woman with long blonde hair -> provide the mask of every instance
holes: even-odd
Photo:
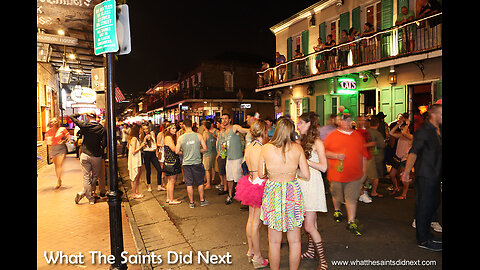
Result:
[[[47,125],[48,129],[45,134],[47,144],[50,149],[50,157],[51,155],[55,166],[55,170],[57,178],[57,183],[55,189],[61,188],[62,181],[61,176],[62,176],[64,159],[68,151],[67,152],[66,142],[70,139],[70,135],[67,129],[63,127],[61,127],[58,118],[53,117],[55,118],[51,118]]]
[[[128,152],[128,164],[129,176],[132,182],[132,190],[133,196],[132,194],[133,199],[141,198],[145,196],[139,192],[139,180],[141,176],[142,170],[142,166],[141,149],[145,147],[146,143],[144,142],[140,142],[140,138],[139,140],[141,126],[135,123],[134,123],[131,129],[129,134],[127,143],[129,151]]]
[[[301,244],[300,229],[304,220],[305,213],[303,201],[303,196],[297,179],[302,179],[299,181],[308,181],[310,178],[310,173],[304,152],[300,144],[295,141],[295,126],[292,120],[287,118],[283,118],[279,120],[271,141],[263,146],[259,157],[258,172],[260,178],[269,177],[265,184],[262,202],[260,217],[264,224],[268,226],[269,252],[270,269],[279,269],[280,261],[280,247],[282,239],[282,233],[286,231],[289,247],[289,269],[298,269],[300,262]]]

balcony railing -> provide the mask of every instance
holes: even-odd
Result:
[[[311,76],[345,69],[418,53],[439,49],[442,47],[442,13],[438,13],[433,15],[410,22],[399,26],[395,26],[388,29],[376,32],[364,37],[326,49],[309,54],[305,56],[294,59],[265,70],[257,72],[258,77],[257,84],[258,88],[260,88]]]

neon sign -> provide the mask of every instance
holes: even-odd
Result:
[[[356,80],[352,78],[337,78],[336,81],[337,79],[336,89],[335,89],[333,94],[355,94],[357,93],[357,89]]]

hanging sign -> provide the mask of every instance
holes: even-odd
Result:
[[[72,100],[78,103],[94,103],[96,100],[96,93],[93,89],[85,87],[75,87],[70,96]]]
[[[336,82],[334,90],[331,94],[356,94],[358,90],[357,91],[357,87],[356,80],[352,78],[335,78]]]
[[[96,55],[113,52],[117,52],[119,48],[117,40],[116,25],[116,15],[115,0],[107,0],[99,4],[94,7],[94,51]]]

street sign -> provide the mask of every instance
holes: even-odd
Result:
[[[94,51],[96,55],[113,52],[117,52],[119,48],[118,46],[116,30],[116,7],[115,0],[107,0],[99,4],[94,7]]]

